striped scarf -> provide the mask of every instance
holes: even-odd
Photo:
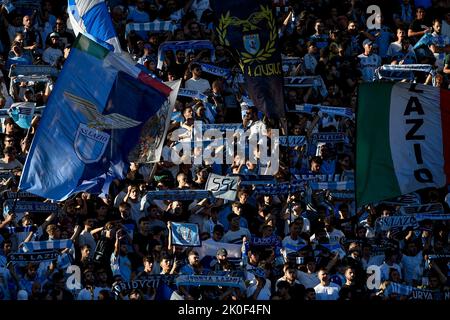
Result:
[[[336,115],[344,117],[350,118],[354,117],[354,114],[351,108],[342,107],[330,106],[326,106],[309,104],[306,104],[302,105],[296,105],[295,107],[295,111],[300,112],[308,113],[311,114],[313,108],[317,108],[323,113],[324,113],[331,115]]]
[[[59,249],[72,248],[73,244],[72,240],[68,239],[63,239],[65,240],[58,240],[40,241],[36,241],[24,242],[22,248],[24,252],[30,252],[42,250],[48,250]]]
[[[203,63],[200,63],[200,64],[202,71],[221,77],[223,77],[227,79],[231,76],[231,70],[226,68],[222,68],[217,66],[212,65]]]
[[[312,190],[320,190],[324,189],[331,190],[336,190],[340,191],[349,190],[354,190],[354,181],[339,181],[335,182],[310,182],[309,185]]]
[[[194,99],[196,99],[201,100],[205,102],[208,100],[208,96],[200,92],[195,90],[191,90],[182,88],[180,88],[178,92],[178,96],[187,97]]]
[[[161,32],[168,31],[173,32],[177,27],[178,26],[171,21],[156,21],[158,22],[138,23],[128,23],[126,26],[125,32],[125,36],[126,38],[131,31],[136,31],[141,32],[139,31],[152,32]]]

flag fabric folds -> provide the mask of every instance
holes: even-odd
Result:
[[[72,194],[84,190],[99,191],[105,181],[112,177],[123,179],[129,166],[128,156],[138,142],[141,135],[141,130],[166,101],[171,89],[123,61],[119,56],[86,37],[79,35],[57,81],[41,120],[25,164],[19,187],[22,190],[50,199],[63,200]]]
[[[107,47],[111,50],[119,53],[122,52],[119,41],[114,28],[108,9],[104,0],[68,0],[68,12],[70,21],[75,35],[81,33],[86,36],[91,37],[97,42]]]
[[[405,83],[373,83],[371,84],[362,84],[359,89],[359,104],[357,118],[356,177],[356,194],[358,205],[362,205],[392,198],[428,187],[441,187],[450,182],[450,91],[431,86],[420,85]]]
[[[232,50],[237,52],[246,82],[249,95],[257,108],[265,115],[271,119],[285,122],[285,111],[283,93],[283,78],[281,57],[276,19],[273,13],[271,0],[260,1],[252,0],[243,2],[238,0],[219,1],[215,0],[213,6],[218,17],[218,23],[216,29],[220,44],[228,47]]]

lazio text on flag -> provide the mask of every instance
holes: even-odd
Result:
[[[115,54],[85,37],[80,35],[76,40],[47,104],[25,165],[20,183],[20,189],[50,199],[63,200],[73,193],[84,190],[90,190],[94,187],[101,187],[107,176],[122,179],[128,167],[128,155],[138,142],[142,129],[150,119],[159,109],[166,100],[170,88],[144,74],[133,66],[129,65]]]
[[[395,197],[427,187],[441,187],[450,182],[450,92],[436,87],[403,83],[373,83],[361,85],[359,89],[359,104],[357,120],[356,183],[356,194],[358,205],[362,205]]]

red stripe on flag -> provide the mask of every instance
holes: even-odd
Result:
[[[446,180],[448,185],[450,182],[450,90],[440,90],[440,106],[441,112],[442,132],[443,140],[444,162],[444,171],[446,175]]]
[[[152,87],[158,90],[167,96],[169,96],[169,95],[172,90],[172,89],[159,81],[154,79],[150,76],[142,72],[138,74],[138,79]]]

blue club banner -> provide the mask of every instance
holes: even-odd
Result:
[[[199,231],[199,228],[197,224],[185,223],[181,223],[171,222],[171,226],[172,242],[174,245],[194,247],[200,247],[201,243]]]
[[[233,0],[223,1],[216,0],[212,2],[212,7],[217,16],[216,32],[220,44],[231,49],[239,59],[246,82],[248,93],[254,104],[262,113],[272,119],[284,128],[285,114],[283,91],[283,78],[282,63],[278,35],[278,29],[275,15],[272,8],[272,1],[266,0],[249,0],[245,1]]]

